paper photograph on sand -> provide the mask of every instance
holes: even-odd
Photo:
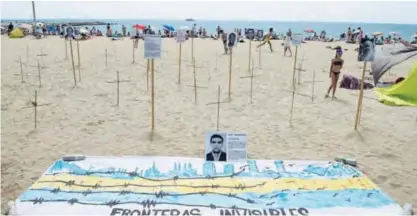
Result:
[[[206,161],[223,161],[223,162],[227,161],[227,133],[217,132],[213,132],[215,133],[208,132],[210,133],[206,133],[206,138],[205,153]]]
[[[360,43],[358,55],[358,61],[366,61],[370,62],[374,61],[375,55],[375,46],[374,39],[371,39],[367,37],[366,37],[362,39]]]

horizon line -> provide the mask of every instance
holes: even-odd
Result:
[[[257,20],[231,19],[212,19],[214,18],[206,19],[199,19],[189,18],[195,20],[187,22],[210,21],[222,21],[220,22],[229,21],[233,21],[256,22],[283,22],[294,23],[298,22],[311,23],[337,23],[368,24],[380,24],[401,25],[417,25],[417,23],[405,23],[385,22],[381,22],[359,21],[318,21],[300,20],[294,21],[296,20]],[[187,18],[182,19],[178,18],[37,18],[37,20],[92,20],[96,21],[105,20],[158,20],[165,21],[169,20],[176,21],[186,21]],[[1,17],[2,22],[5,20],[9,21],[16,20],[14,21],[25,20],[33,20],[33,18],[5,18]]]

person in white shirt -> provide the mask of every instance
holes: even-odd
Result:
[[[290,36],[286,36],[284,39],[284,55],[285,57],[288,50],[290,54],[290,58],[292,55],[291,46],[292,42],[291,44],[291,38]]]

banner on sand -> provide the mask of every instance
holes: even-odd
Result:
[[[176,157],[87,157],[83,160],[67,162],[62,160],[57,161],[26,191],[19,197],[11,208],[11,213],[22,215],[30,214],[41,215],[62,215],[63,213],[73,215],[85,214],[100,215],[247,215],[339,215],[343,214],[356,215],[401,215],[402,208],[360,172],[354,168],[337,162],[317,161],[250,160],[240,163],[218,162],[207,162],[203,159]]]

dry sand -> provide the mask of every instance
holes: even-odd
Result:
[[[151,155],[204,157],[204,132],[216,129],[216,106],[205,105],[217,100],[217,85],[221,84],[221,98],[227,99],[229,56],[223,55],[221,41],[195,39],[197,85],[209,88],[198,88],[198,103],[194,102],[194,89],[185,85],[193,85],[193,74],[190,65],[190,42],[183,44],[183,68],[181,85],[177,85],[178,65],[178,44],[172,39],[163,40],[163,57],[155,62],[156,106],[156,134],[154,142],[149,140],[150,122],[150,91],[146,91],[146,62],[143,58],[143,41],[136,53],[137,64],[132,64],[132,40],[112,41],[104,37],[80,42],[82,81],[74,88],[71,59],[65,60],[64,40],[53,37],[41,40],[29,39],[12,39],[2,36],[1,58],[1,111],[2,207],[10,200],[15,199],[33,183],[48,167],[51,163],[66,154],[105,155]],[[247,132],[249,139],[249,157],[256,159],[315,159],[332,160],[337,156],[355,157],[358,161],[360,168],[385,191],[401,204],[409,202],[417,206],[417,110],[413,108],[388,107],[370,99],[364,98],[361,125],[358,132],[353,129],[357,100],[357,91],[337,90],[338,100],[323,99],[329,83],[328,73],[329,63],[335,52],[324,47],[337,44],[308,42],[299,49],[299,56],[305,58],[303,66],[307,71],[301,74],[301,84],[297,86],[297,91],[306,94],[311,94],[312,84],[312,71],[316,70],[315,100],[304,96],[296,95],[294,104],[293,127],[288,127],[292,93],[282,90],[291,88],[293,58],[284,57],[280,41],[273,41],[275,52],[271,53],[267,47],[262,48],[262,69],[255,69],[253,104],[249,104],[250,79],[239,78],[248,75],[248,43],[238,45],[233,56],[232,102],[221,104],[220,130]],[[362,63],[356,61],[357,53],[353,51],[356,46],[340,44],[349,50],[344,54],[345,66],[342,72],[360,76]],[[42,70],[42,87],[37,89],[38,75],[36,67],[24,67],[25,83],[21,83],[19,56],[31,66],[35,66],[37,58],[46,68]],[[30,105],[35,89],[39,91],[38,104],[52,103],[38,108],[38,128],[34,130],[34,109],[21,109]],[[394,68],[386,79],[392,79],[408,73],[415,58]],[[116,106],[116,84],[106,82],[116,80],[116,70],[120,70],[120,80],[131,80],[120,84],[120,107]],[[258,53],[253,42],[253,58],[258,68]],[[109,69],[105,68],[105,48],[108,52]],[[365,96],[374,97],[373,90],[367,90]],[[76,47],[74,42],[74,58],[77,65]],[[36,56],[42,52],[47,53],[43,58]],[[216,70],[216,52],[218,56],[218,70]],[[27,59],[27,47],[29,47],[29,59]]]

